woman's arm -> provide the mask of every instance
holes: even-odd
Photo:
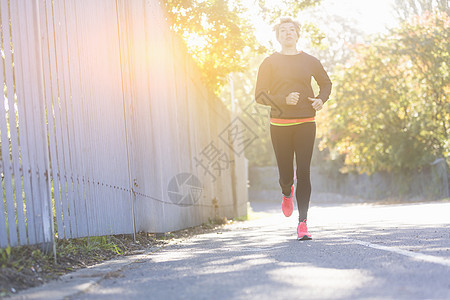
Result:
[[[273,107],[278,107],[281,105],[286,105],[286,95],[273,95],[270,93],[270,89],[272,82],[272,74],[271,67],[270,63],[267,58],[262,62],[259,68],[258,72],[256,85],[255,90],[255,99],[257,103]]]
[[[328,100],[331,93],[332,84],[330,79],[327,73],[324,69],[321,63],[317,60],[313,75],[314,78],[318,84],[320,89],[319,94],[314,98],[319,98],[323,101],[321,102],[324,103]]]

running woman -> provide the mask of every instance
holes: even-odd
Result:
[[[265,58],[259,68],[255,92],[255,102],[271,107],[270,120],[270,133],[279,173],[279,182],[282,193],[282,211],[286,217],[292,216],[293,208],[293,196],[295,191],[299,213],[299,223],[297,229],[298,240],[308,240],[312,238],[307,228],[307,217],[311,193],[310,166],[316,132],[316,126],[315,119],[316,111],[320,111],[330,95],[332,84],[329,77],[319,60],[312,56],[296,48],[299,37],[300,27],[299,23],[290,18],[282,18],[274,28],[277,40],[281,46],[281,52],[276,52]],[[311,83],[312,76],[320,87],[319,95],[314,95]],[[294,153],[296,161],[296,167],[297,187],[294,189]]]

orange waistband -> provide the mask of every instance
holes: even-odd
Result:
[[[308,118],[290,119],[284,119],[272,118],[270,119],[270,123],[273,125],[284,126],[295,125],[310,122],[315,122],[315,117],[312,117]]]

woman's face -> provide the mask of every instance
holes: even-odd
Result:
[[[294,24],[290,23],[284,23],[280,25],[277,39],[282,46],[294,46],[296,45],[299,38],[299,37],[295,29],[295,28]]]

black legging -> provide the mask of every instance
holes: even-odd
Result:
[[[316,124],[313,122],[296,125],[286,126],[271,125],[270,128],[272,142],[278,166],[279,174],[279,181],[283,194],[287,196],[291,194],[291,187],[294,182],[294,172],[293,161],[295,152],[297,171],[296,169],[297,179],[296,196],[300,222],[307,218],[311,191],[310,170],[310,166],[316,131]]]

